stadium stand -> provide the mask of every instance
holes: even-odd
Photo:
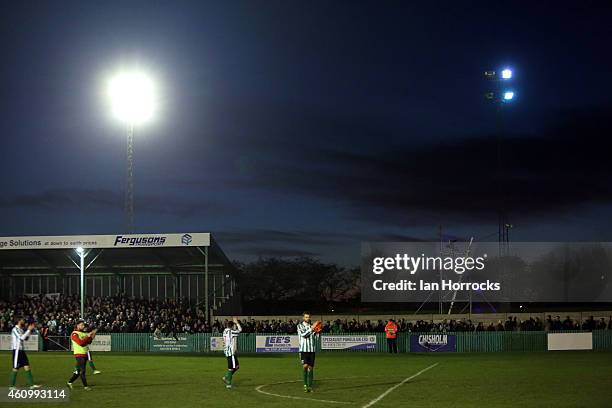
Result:
[[[209,233],[185,233],[177,234],[64,236],[25,237],[0,237],[0,299],[16,304],[17,300],[42,294],[49,298],[62,296],[62,303],[80,296],[80,276],[79,257],[74,248],[81,245],[86,249],[84,281],[84,293],[93,303],[87,307],[94,309],[104,307],[102,299],[130,298],[147,299],[127,307],[137,314],[148,300],[157,304],[157,299],[172,299],[165,301],[168,305],[159,307],[168,310],[175,304],[188,302],[191,306],[180,311],[191,318],[176,317],[196,326],[198,318],[197,313],[191,311],[197,306],[212,314],[228,313],[235,314],[240,313],[241,306],[236,283],[236,270],[214,238]],[[153,317],[151,321],[123,315],[121,324],[139,321],[139,325],[154,323],[158,317]],[[117,323],[105,316],[99,318],[112,330]],[[204,244],[197,241],[197,237],[204,237]]]

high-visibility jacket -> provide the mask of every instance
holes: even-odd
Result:
[[[78,331],[72,331],[71,337],[73,353],[75,357],[86,357],[88,352],[88,345],[91,343],[92,339],[87,333]]]
[[[385,327],[386,337],[388,339],[394,339],[397,337],[398,327],[394,322],[389,321]]]

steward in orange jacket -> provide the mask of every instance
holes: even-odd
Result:
[[[388,349],[389,353],[393,353],[398,354],[397,345],[397,339],[398,327],[396,323],[395,323],[393,319],[390,319],[385,327],[385,331],[388,345]]]

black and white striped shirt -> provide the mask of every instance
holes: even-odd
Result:
[[[315,352],[316,350],[315,340],[317,335],[318,334],[312,331],[312,325],[309,323],[301,322],[297,327],[299,338],[299,352]]]
[[[24,350],[24,341],[27,340],[31,333],[29,329],[25,331],[19,326],[15,326],[12,330],[11,335],[11,350]]]
[[[226,357],[232,357],[236,353],[237,347],[237,339],[239,334],[242,330],[241,325],[237,324],[234,329],[226,328],[223,333],[224,345],[224,353]]]

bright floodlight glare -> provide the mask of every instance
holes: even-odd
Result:
[[[81,247],[77,247],[76,250],[77,253],[82,254],[84,251],[85,250]]]
[[[155,95],[153,81],[141,72],[125,72],[116,76],[110,81],[108,90],[112,108],[114,115],[119,119],[130,124],[137,124],[142,123],[151,119],[154,109],[154,99]]]
[[[514,92],[510,91],[508,91],[504,93],[503,96],[504,101],[511,101],[514,97]]]
[[[505,68],[507,69],[502,70],[501,74],[503,79],[511,79],[513,74],[513,73],[511,69]]]

